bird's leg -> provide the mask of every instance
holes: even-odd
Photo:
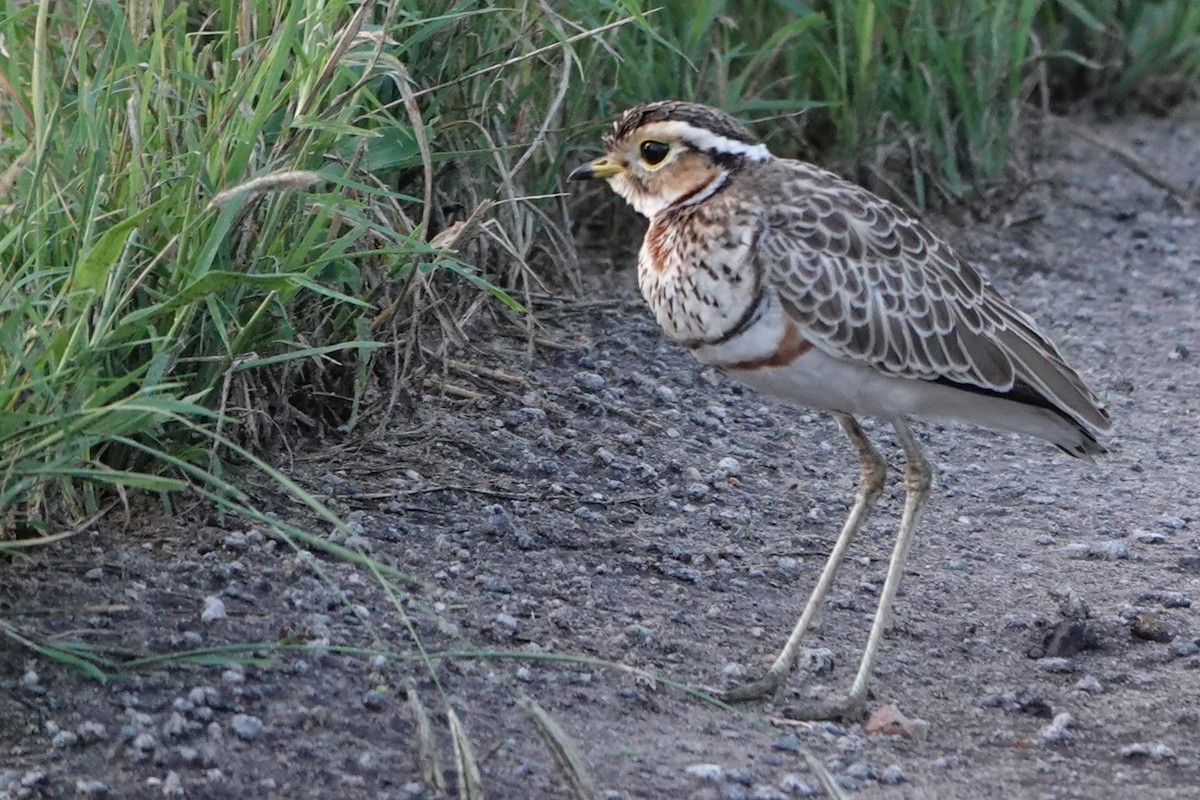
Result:
[[[901,580],[906,559],[933,480],[933,471],[920,446],[905,423],[896,419],[892,424],[906,455],[907,465],[904,481],[906,496],[900,527],[871,629],[858,672],[846,697],[822,701],[789,709],[789,713],[804,719],[827,719],[845,717],[862,710],[866,700],[867,685],[871,677],[891,608]]]
[[[751,700],[773,695],[783,686],[797,657],[802,639],[828,593],[836,572],[844,557],[849,546],[872,508],[882,493],[887,465],[886,461],[871,444],[858,422],[850,415],[837,413],[835,418],[852,443],[862,463],[861,479],[854,503],[803,611],[786,643],[765,676],[760,680],[734,689],[724,694],[724,699],[731,701]]]

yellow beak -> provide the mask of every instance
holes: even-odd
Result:
[[[605,156],[579,166],[569,174],[567,179],[571,181],[594,179],[606,179],[627,171],[626,167],[608,156]]]

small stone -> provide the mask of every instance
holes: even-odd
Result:
[[[1077,667],[1070,659],[1061,657],[1049,657],[1037,659],[1037,664],[1041,670],[1053,673],[1069,673],[1077,671]]]
[[[77,734],[72,731],[61,730],[54,734],[51,740],[51,744],[55,748],[61,749],[73,746],[78,742],[79,738]]]
[[[386,693],[377,688],[364,692],[362,696],[362,703],[365,708],[372,711],[378,711],[384,709],[386,698]]]
[[[147,754],[157,748],[157,742],[154,736],[148,733],[142,733],[135,736],[131,743],[131,747],[140,754]]]
[[[1175,591],[1157,591],[1143,593],[1139,598],[1139,602],[1155,602],[1160,604],[1165,608],[1189,608],[1191,605],[1191,600],[1188,596],[1181,592]]]
[[[165,737],[172,738],[177,738],[181,736],[185,733],[187,726],[186,719],[178,712],[175,710],[164,724],[162,730]]]
[[[725,677],[732,680],[738,680],[743,679],[746,675],[746,669],[744,665],[736,662],[732,662],[727,664],[722,668],[722,672]]]
[[[523,683],[529,683],[533,682],[534,678],[532,671],[528,667],[522,666],[517,669],[516,674],[516,678]]]
[[[86,744],[94,743],[103,740],[106,736],[106,727],[101,723],[94,721],[84,721],[77,726],[76,731],[81,741]]]
[[[687,773],[701,780],[716,783],[723,783],[725,776],[725,771],[720,765],[709,763],[702,763],[689,766],[685,769]]]
[[[893,764],[885,768],[880,774],[878,780],[881,784],[890,785],[900,784],[906,780],[906,776],[899,765]]]
[[[1073,737],[1067,729],[1075,721],[1069,713],[1064,712],[1055,716],[1050,724],[1043,727],[1040,732],[1041,739],[1048,744],[1058,744],[1070,742]]]
[[[780,780],[780,788],[794,796],[803,797],[812,797],[817,795],[817,790],[795,773],[788,773]]]
[[[81,779],[76,780],[75,786],[77,794],[88,796],[104,796],[110,793],[108,785],[101,781],[93,779]]]
[[[799,744],[795,736],[789,734],[778,738],[774,741],[772,745],[774,749],[789,752],[797,753],[800,751]]]
[[[1173,656],[1180,658],[1194,656],[1200,654],[1200,643],[1196,640],[1180,639],[1172,643],[1170,650]]]
[[[260,735],[264,727],[263,722],[256,716],[245,714],[235,714],[231,721],[230,726],[236,736],[246,741],[253,741]]]
[[[182,781],[179,774],[174,771],[170,771],[162,784],[161,790],[164,797],[184,797],[184,789]]]
[[[576,383],[582,388],[588,391],[595,392],[604,388],[605,384],[605,379],[601,376],[592,372],[578,372],[575,376]]]
[[[1055,626],[1046,636],[1043,651],[1045,657],[1054,658],[1068,658],[1077,654],[1090,646],[1092,637],[1083,622],[1068,620],[1064,620]]]
[[[1176,752],[1170,747],[1163,743],[1156,743],[1151,749],[1150,754],[1153,759],[1158,760],[1172,760],[1176,758]]]
[[[47,772],[43,770],[30,770],[21,775],[20,782],[20,786],[26,789],[30,789],[45,782],[48,776]]]
[[[495,615],[494,619],[500,626],[511,631],[516,631],[519,626],[519,621],[512,615],[505,613],[500,613]]]
[[[752,787],[751,800],[788,800],[787,796],[774,787],[763,784],[758,784]]]
[[[718,462],[717,471],[724,477],[736,477],[742,475],[742,469],[739,461],[733,457],[725,457]]]
[[[1173,636],[1164,623],[1157,615],[1149,611],[1140,611],[1135,614],[1130,622],[1130,631],[1134,637],[1148,641],[1164,643],[1171,641]]]
[[[1123,747],[1120,751],[1121,757],[1127,759],[1138,759],[1150,757],[1150,749],[1147,745],[1140,743],[1135,743]]]
[[[104,576],[104,570],[100,567],[96,567],[85,572],[84,577],[87,580],[91,582],[98,582],[103,580]]]
[[[1129,559],[1131,554],[1128,546],[1125,542],[1118,540],[1110,540],[1097,543],[1092,546],[1092,550],[1095,557],[1105,560],[1124,560]]]
[[[1098,679],[1090,674],[1081,679],[1075,684],[1075,688],[1081,691],[1094,694],[1102,693],[1104,690],[1102,685]]]
[[[901,712],[895,704],[888,704],[877,709],[871,714],[865,726],[866,733],[894,736],[903,736],[915,741],[921,741],[928,732],[928,723],[923,720],[909,718]]]
[[[836,663],[835,653],[827,648],[803,648],[800,653],[797,661],[801,670],[816,676],[824,675],[832,672]]]
[[[226,610],[224,602],[218,597],[214,596],[206,596],[203,602],[204,606],[200,618],[202,622],[209,623],[226,618]]]

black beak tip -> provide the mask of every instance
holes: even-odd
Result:
[[[567,181],[575,181],[586,180],[594,177],[594,173],[590,164],[583,164],[571,171],[567,177]]]

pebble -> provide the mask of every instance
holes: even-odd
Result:
[[[386,693],[377,688],[371,689],[363,693],[361,700],[364,707],[372,711],[378,711],[383,709],[385,705]]]
[[[752,800],[788,800],[787,796],[774,787],[763,784],[758,784],[753,787],[751,796]]]
[[[1156,591],[1154,592],[1146,592],[1139,596],[1139,602],[1155,602],[1160,604],[1165,608],[1189,608],[1192,603],[1191,598],[1179,591]]]
[[[104,740],[107,734],[107,729],[103,724],[95,721],[84,721],[77,726],[76,731],[80,740],[86,744],[95,743]]]
[[[835,653],[827,648],[803,648],[797,660],[802,670],[818,676],[832,672],[836,663]]]
[[[1053,673],[1069,673],[1077,671],[1077,666],[1070,659],[1062,657],[1045,657],[1037,660],[1037,664],[1042,670]]]
[[[1058,744],[1070,742],[1073,736],[1067,729],[1075,721],[1069,713],[1063,712],[1053,718],[1052,722],[1042,728],[1040,732],[1041,739],[1048,744]]]
[[[733,457],[725,457],[720,460],[717,465],[717,470],[724,478],[742,476],[742,469],[739,461]]]
[[[187,726],[186,720],[178,711],[174,711],[164,724],[162,730],[165,737],[172,738],[177,738],[181,736],[185,733]]]
[[[131,743],[131,747],[137,756],[146,757],[151,752],[157,748],[157,741],[154,736],[148,733],[140,733],[134,737]]]
[[[180,775],[174,771],[170,771],[162,784],[161,793],[166,797],[184,797],[184,787]]]
[[[1102,560],[1127,560],[1132,556],[1128,546],[1124,541],[1116,540],[1109,540],[1101,542],[1088,544],[1084,543],[1079,543],[1067,546],[1068,554],[1075,558],[1096,558]]]
[[[1148,641],[1163,643],[1172,641],[1173,635],[1159,616],[1149,611],[1140,611],[1135,613],[1130,621],[1130,631],[1134,637]]]
[[[1176,752],[1170,747],[1163,743],[1157,743],[1152,748],[1150,753],[1151,757],[1157,760],[1171,760],[1176,758]]]
[[[1068,658],[1077,654],[1088,647],[1094,637],[1083,623],[1078,621],[1064,620],[1055,626],[1045,639],[1044,651],[1043,655],[1048,658]]]
[[[91,582],[98,582],[104,579],[104,570],[100,567],[96,567],[89,570],[83,575],[85,579]]]
[[[906,777],[901,767],[895,763],[885,768],[879,775],[878,780],[881,784],[890,785],[895,785],[906,781]]]
[[[79,736],[73,732],[64,730],[60,730],[52,736],[51,743],[54,748],[63,749],[75,745],[79,740]]]
[[[205,623],[210,623],[220,620],[225,619],[227,615],[224,602],[218,597],[210,595],[204,598],[202,612],[200,616],[201,621]]]
[[[1120,753],[1121,757],[1127,759],[1137,759],[1149,757],[1150,753],[1150,749],[1145,744],[1139,743],[1134,743],[1121,748]]]
[[[1179,639],[1172,643],[1171,648],[1172,655],[1178,658],[1188,657],[1200,654],[1200,642],[1194,639]]]
[[[235,714],[231,720],[230,726],[236,736],[246,741],[252,741],[258,738],[264,727],[263,722],[256,716],[245,714]]]
[[[689,774],[701,780],[708,781],[714,783],[723,783],[725,776],[725,771],[720,765],[711,763],[701,763],[688,766],[685,771]]]
[[[1094,694],[1102,693],[1104,688],[1100,681],[1095,677],[1091,675],[1086,675],[1075,684],[1075,688],[1081,691]]]
[[[604,388],[605,384],[605,379],[601,376],[593,372],[578,372],[575,376],[575,382],[582,388],[588,391],[596,392]]]
[[[817,790],[795,773],[788,773],[780,780],[780,788],[794,796],[803,797],[812,797],[817,795]]]
[[[109,786],[100,780],[80,778],[76,782],[75,787],[77,794],[88,796],[102,796],[107,795],[111,792]]]

